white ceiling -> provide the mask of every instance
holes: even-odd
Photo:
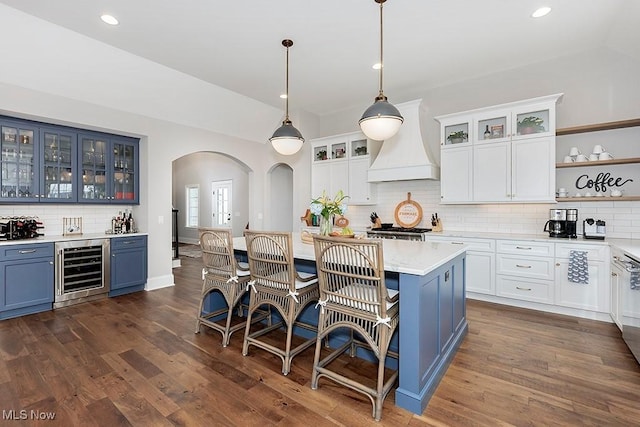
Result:
[[[379,57],[379,7],[373,0],[226,0],[0,0],[4,4],[158,63],[279,108],[285,107],[279,96],[284,91],[285,49],[281,44],[282,39],[290,38],[295,42],[290,51],[290,109],[302,109],[321,116],[352,107],[369,105],[377,94],[378,74],[371,67]],[[392,104],[413,99],[417,90],[423,90],[603,46],[640,58],[640,0],[388,0],[384,5],[384,91]],[[534,19],[529,16],[540,5],[549,5],[554,9],[546,17]],[[120,26],[110,27],[98,19],[102,13],[110,13],[120,20]]]

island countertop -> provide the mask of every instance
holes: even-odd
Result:
[[[386,271],[402,273],[422,276],[455,258],[466,250],[466,246],[453,246],[447,243],[402,240],[382,239],[383,245],[384,266]],[[311,261],[315,261],[315,256],[313,244],[303,243],[300,233],[292,233],[294,258]],[[234,237],[233,242],[234,249],[246,252],[246,242],[244,237]]]

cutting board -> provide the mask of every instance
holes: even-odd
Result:
[[[420,204],[410,199],[412,194],[408,191],[406,200],[398,204],[395,209],[395,221],[400,227],[407,228],[413,228],[421,222],[423,213]]]

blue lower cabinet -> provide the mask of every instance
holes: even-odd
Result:
[[[143,290],[147,280],[147,236],[128,236],[124,237],[113,237],[110,244],[111,255],[110,260],[110,288],[109,297],[117,296]]]
[[[51,310],[53,305],[54,295],[54,243],[44,243],[42,244],[30,244],[3,246],[0,255],[0,319],[4,319]]]

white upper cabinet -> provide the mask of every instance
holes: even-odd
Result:
[[[360,131],[317,139],[311,141],[312,148],[311,171],[311,197],[318,198],[324,190],[329,197],[334,197],[338,190],[342,190],[349,198],[347,203],[353,205],[367,205],[376,203],[376,184],[368,182],[367,178],[368,170],[373,158],[379,149],[380,143],[369,140]]]
[[[543,97],[437,117],[441,127],[441,203],[489,203],[502,202],[551,203],[555,201],[555,106],[562,93]]]

